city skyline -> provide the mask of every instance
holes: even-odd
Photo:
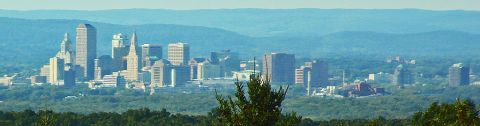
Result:
[[[426,0],[422,1],[414,0],[395,0],[391,1],[379,0],[364,0],[360,1],[352,0],[299,0],[295,1],[281,0],[277,1],[271,0],[205,0],[201,1],[191,0],[184,0],[180,1],[166,0],[157,1],[149,0],[122,0],[124,1],[106,0],[99,1],[91,0],[71,0],[67,1],[45,0],[42,2],[37,2],[33,0],[20,0],[16,1],[0,1],[0,8],[8,10],[94,10],[117,9],[145,8],[152,9],[168,9],[181,10],[204,9],[226,9],[249,8],[283,9],[304,8],[336,9],[402,9],[409,8],[431,10],[469,10],[480,11],[480,1],[470,0]],[[34,4],[25,4],[27,3],[36,3]]]

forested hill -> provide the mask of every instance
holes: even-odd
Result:
[[[79,23],[90,23],[97,29],[98,37],[97,45],[98,55],[110,54],[111,50],[111,44],[112,36],[117,33],[122,33],[130,35],[135,31],[137,34],[139,44],[148,43],[165,45],[169,43],[178,42],[185,42],[192,45],[192,56],[205,55],[212,51],[228,48],[244,48],[249,45],[240,42],[248,42],[252,41],[249,37],[243,36],[236,33],[220,29],[194,26],[188,26],[161,24],[137,25],[130,26],[93,22],[82,20],[31,20],[7,18],[0,18],[0,47],[0,60],[5,61],[1,64],[12,63],[29,63],[37,65],[43,62],[47,62],[49,57],[54,56],[59,49],[65,32],[70,33],[70,40],[75,43],[75,29]]]
[[[6,17],[32,19],[78,19],[117,24],[129,25],[150,24],[173,24],[195,26],[201,26],[225,29],[246,35],[259,37],[286,36],[323,35],[345,31],[369,31],[385,33],[414,33],[447,30],[475,33],[480,33],[480,11],[462,11],[458,10],[448,11],[437,11],[410,9],[223,9],[201,10],[174,10],[152,9],[119,9],[117,10],[77,11],[73,10],[42,10],[22,11],[0,10],[0,17]]]
[[[65,32],[70,32],[70,38],[74,43],[75,35],[75,27],[80,23],[91,23],[97,28],[98,34],[98,51],[99,55],[110,54],[111,40],[113,34],[120,33],[130,34],[135,31],[138,33],[139,43],[166,44],[179,41],[183,42],[190,43],[193,57],[206,56],[212,51],[224,49],[231,49],[238,52],[244,57],[251,57],[260,55],[271,52],[282,52],[293,53],[300,57],[324,57],[334,55],[374,55],[382,58],[393,55],[428,56],[475,56],[480,54],[480,35],[462,32],[452,31],[438,31],[419,33],[397,34],[360,31],[348,31],[340,32],[319,36],[298,36],[254,37],[242,35],[234,32],[221,29],[195,26],[190,26],[163,24],[133,25],[119,25],[86,21],[84,20],[34,20],[7,18],[0,18],[0,60],[9,62],[2,62],[3,65],[8,64],[29,64],[38,67],[45,62],[59,50],[59,46]]]

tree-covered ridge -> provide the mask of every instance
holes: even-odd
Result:
[[[0,111],[0,125],[5,126],[76,126],[151,126],[164,125],[168,126],[191,125],[201,125],[205,126],[212,125],[214,122],[207,116],[194,116],[178,114],[173,114],[168,112],[164,109],[159,111],[153,111],[147,108],[143,108],[141,109],[129,110],[125,112],[121,113],[105,112],[100,112],[88,114],[82,114],[70,112],[64,112],[60,113],[49,111],[40,111],[36,112],[31,110],[27,110],[20,112],[6,112]]]
[[[222,121],[222,116],[214,111],[206,115],[201,115],[195,116],[180,114],[173,114],[163,109],[159,111],[151,110],[147,108],[129,110],[121,113],[107,112],[97,112],[89,114],[82,114],[70,112],[35,111],[27,110],[16,112],[10,112],[0,111],[0,126],[42,126],[47,125],[70,126],[155,126],[160,125],[165,126],[194,125],[199,126],[222,125],[238,125],[226,123]],[[434,103],[425,111],[418,112],[411,117],[404,119],[387,119],[380,117],[373,119],[336,119],[325,121],[314,121],[308,118],[304,118],[301,120],[290,121],[299,126],[337,126],[341,125],[350,126],[402,126],[406,125],[421,126],[475,126],[480,125],[478,113],[474,103],[468,100],[459,100],[450,104],[446,103],[440,104]],[[244,118],[239,122],[251,121]],[[275,121],[282,123],[280,119]],[[285,124],[289,126],[294,124]],[[290,120],[282,120],[287,122]]]

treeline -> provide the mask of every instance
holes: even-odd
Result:
[[[160,111],[153,111],[146,108],[130,110],[122,113],[106,112],[100,112],[88,114],[82,114],[70,112],[59,113],[50,111],[44,111],[44,110],[36,112],[31,110],[27,110],[19,112],[6,112],[0,111],[0,125],[5,126],[152,126],[159,125],[180,126],[199,125],[203,126],[214,125],[215,123],[212,117],[208,116],[195,116],[179,114],[173,114],[168,112],[164,109]]]
[[[27,110],[19,112],[6,112],[0,111],[0,126],[100,126],[141,126],[170,125],[175,126],[182,125],[193,125],[206,126],[217,125],[240,126],[285,126],[294,125],[307,126],[330,125],[334,126],[341,125],[355,126],[368,125],[372,126],[387,125],[395,125],[438,126],[442,125],[463,126],[473,126],[480,125],[479,113],[474,103],[469,100],[462,100],[456,99],[452,104],[446,103],[440,104],[435,102],[425,111],[421,112],[417,112],[411,117],[404,119],[386,119],[381,117],[374,119],[363,119],[316,121],[299,116],[294,112],[288,112],[282,111],[282,103],[286,96],[289,87],[276,89],[271,88],[269,81],[261,80],[259,76],[251,77],[250,81],[245,84],[241,82],[236,83],[236,91],[233,97],[216,93],[216,99],[219,105],[207,114],[194,116],[190,115],[177,114],[173,114],[163,109],[159,111],[151,110],[147,108],[137,109],[130,109],[124,112],[119,113],[111,112],[95,112],[88,114],[83,114],[71,112],[55,112],[48,110],[48,104],[45,104],[44,109],[37,112],[31,110]]]
[[[87,126],[154,126],[158,125],[167,126],[194,126],[192,125],[200,126],[223,125],[225,124],[221,122],[221,117],[217,112],[213,111],[206,115],[194,115],[175,114],[168,112],[164,109],[157,111],[150,110],[146,108],[130,110],[121,113],[107,112],[99,112],[88,114],[82,114],[70,112],[64,112],[60,113],[44,110],[36,112],[31,110],[27,110],[18,112],[8,112],[0,111],[0,125],[3,126]],[[469,100],[458,100],[451,104],[445,103],[441,104],[437,103],[433,103],[427,110],[415,113],[411,118],[403,119],[386,119],[381,117],[373,119],[358,119],[344,120],[314,121],[308,118],[304,118],[296,125],[301,126],[337,126],[341,125],[356,126],[402,126],[406,125],[423,126],[440,126],[444,125],[461,126],[476,126],[480,125],[480,120],[478,111],[475,107],[475,104]]]

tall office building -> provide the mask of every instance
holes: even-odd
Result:
[[[116,71],[125,70],[126,68],[126,61],[124,57],[125,57],[128,55],[129,51],[129,46],[128,39],[127,35],[121,34],[123,33],[120,33],[113,35],[112,40],[112,55],[111,53],[112,59],[112,71]]]
[[[240,69],[240,63],[239,54],[234,52],[232,52],[229,50],[222,50],[218,52],[211,52],[211,56],[210,59],[212,64],[216,64],[220,65],[220,72],[222,77],[229,76],[233,75],[232,74],[232,71],[239,71]]]
[[[64,71],[65,67],[64,66],[65,64],[63,59],[56,57],[52,57],[54,58],[50,58],[49,75],[49,83],[56,85],[64,84],[63,83],[64,75]]]
[[[130,50],[126,58],[127,60],[127,73],[126,80],[135,81],[137,81],[139,78],[139,72],[141,67],[141,63],[137,54],[137,49],[136,45],[137,41],[136,35],[134,32],[131,38],[130,49]]]
[[[147,65],[152,64],[148,62],[154,62],[154,60],[162,59],[162,46],[158,44],[144,44],[141,46],[142,56],[142,66],[149,66]]]
[[[170,84],[171,82],[171,67],[169,61],[162,59],[155,61],[150,70],[151,74],[151,86],[156,87],[164,87]]]
[[[129,52],[128,37],[125,35],[121,33],[119,33],[114,35],[113,34],[112,43],[112,55],[111,53],[112,59],[112,71],[116,71],[125,70],[126,68],[126,60],[123,58],[127,56]]]
[[[293,54],[277,53],[270,53],[272,54],[268,54],[264,55],[263,60],[263,67],[262,74],[263,78],[267,78],[267,76],[271,83],[282,84],[292,84],[294,83],[295,75],[295,57]]]
[[[75,57],[74,53],[73,48],[69,39],[68,33],[65,33],[63,41],[61,43],[60,50],[56,55],[56,57],[58,57],[62,59],[64,59],[65,64],[73,64],[75,59]]]
[[[306,86],[308,79],[308,74],[306,73],[310,72],[310,81],[311,87],[324,87],[329,86],[328,79],[328,64],[325,62],[327,61],[319,60],[314,60],[310,62],[305,62],[305,64],[298,69],[296,69],[295,82],[297,84],[301,84],[305,86]]]
[[[408,66],[403,64],[401,64],[397,66],[394,72],[393,79],[392,77],[393,84],[400,86],[402,86],[406,84],[412,84],[414,83],[414,79],[412,74],[408,68]]]
[[[174,43],[168,45],[168,59],[171,63],[173,65],[187,65],[190,58],[190,48],[188,44],[186,43]]]
[[[448,75],[449,81],[449,85],[452,86],[457,86],[468,85],[470,84],[470,80],[469,75],[470,71],[469,67],[465,66],[461,63],[456,63],[458,64],[453,64],[449,69]]]
[[[331,85],[328,82],[328,64],[326,61],[322,60],[314,60],[311,62],[306,62],[305,65],[311,68],[311,86],[314,87],[326,87]]]
[[[79,24],[77,28],[76,29],[77,34],[76,37],[76,57],[75,64],[82,68],[84,72],[80,72],[78,73],[83,73],[84,80],[90,80],[94,79],[94,60],[96,57],[96,51],[97,35],[96,30],[92,25],[88,24]]]

